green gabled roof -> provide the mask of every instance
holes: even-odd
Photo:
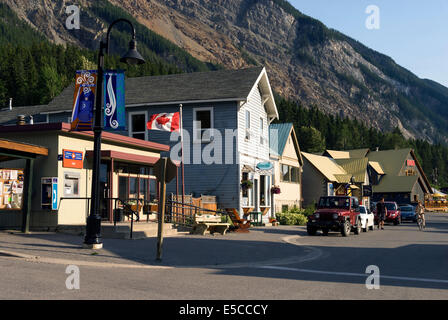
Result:
[[[350,158],[365,158],[369,152],[371,150],[368,148],[364,148],[360,149],[348,150],[349,154],[350,154]]]
[[[398,176],[411,150],[409,147],[404,149],[393,150],[377,151],[373,151],[368,154],[368,159],[371,161],[375,161],[380,163],[386,175]]]
[[[373,192],[378,193],[406,192],[411,192],[414,186],[418,179],[418,176],[391,176],[385,175],[381,180],[379,184],[373,186]]]
[[[350,174],[334,174],[334,175],[339,183],[350,183],[350,182],[352,175]]]
[[[287,141],[293,124],[291,123],[276,123],[269,126],[270,149],[271,154],[278,156],[282,156]]]
[[[340,165],[347,173],[354,177],[355,182],[359,183],[363,183],[365,180],[367,170],[368,158],[362,158],[358,159],[335,159],[336,163]]]

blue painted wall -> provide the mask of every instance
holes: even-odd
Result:
[[[188,152],[184,151],[185,163],[185,193],[198,197],[202,194],[216,196],[220,208],[238,208],[239,202],[239,166],[237,163],[237,137],[233,138],[233,147],[231,151],[233,158],[232,164],[225,164],[225,154],[224,150],[225,138],[225,129],[237,129],[237,102],[227,102],[225,103],[203,104],[188,104],[183,106],[183,127],[189,133],[190,141],[185,136],[184,141],[184,148],[190,147],[190,161],[187,160]],[[216,154],[212,152],[211,154],[220,158],[222,164],[205,164],[202,160],[200,164],[193,164],[193,148],[201,149],[201,155],[206,147],[211,148],[210,143],[193,143],[193,108],[200,107],[213,107],[214,127],[221,132],[223,151],[217,150]],[[127,109],[127,113],[132,112],[147,112],[147,119],[149,120],[152,114],[167,112],[175,112],[179,111],[179,106],[167,106],[133,107]],[[174,141],[170,141],[170,133],[156,130],[148,130],[148,140],[170,145],[172,149],[180,140]],[[176,183],[174,179],[167,187],[167,191],[175,193]],[[181,185],[180,168],[179,170],[179,192],[181,192],[180,185]],[[179,156],[173,154],[172,158],[176,160],[180,160]],[[170,156],[169,152],[162,155],[165,156]],[[128,113],[126,117],[128,119]]]

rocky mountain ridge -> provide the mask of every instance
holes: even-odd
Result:
[[[432,142],[448,142],[448,89],[432,81],[420,79],[385,56],[334,30],[330,30],[318,21],[302,14],[283,0],[108,0],[115,7],[107,10],[125,10],[139,22],[184,49],[197,59],[222,65],[226,68],[240,68],[252,65],[266,65],[274,90],[284,97],[298,101],[304,105],[315,105],[326,113],[355,118],[373,127],[388,131],[398,127],[406,138],[422,138]],[[23,19],[57,43],[71,43],[93,49],[97,47],[98,39],[105,31],[108,22],[89,9],[92,5],[91,1],[3,0]],[[65,7],[76,2],[81,8],[81,30],[67,30],[65,26]]]

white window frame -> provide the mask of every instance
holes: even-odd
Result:
[[[212,141],[211,137],[213,136],[214,124],[214,107],[195,107],[197,108],[193,108],[193,142],[196,143],[205,143],[210,142]],[[198,128],[197,127],[197,120],[196,113],[199,111],[210,111],[210,127],[211,131],[210,134],[210,138],[208,138],[202,137],[202,128],[201,129],[201,137],[199,138],[198,139],[197,132]]]
[[[135,115],[140,115],[144,114],[145,116],[145,129],[144,134],[145,140],[148,140],[148,130],[146,130],[146,125],[148,121],[148,115],[146,111],[134,111],[128,113],[128,135],[129,137],[133,137],[133,133],[139,134],[137,133],[144,133],[140,131],[134,132],[132,126],[132,116]]]

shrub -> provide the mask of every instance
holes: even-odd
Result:
[[[303,210],[303,214],[307,217],[313,214],[314,214],[314,213],[316,209],[316,205],[314,204],[311,205],[307,207]]]
[[[284,213],[277,213],[276,216],[277,221],[282,225],[305,225],[307,221],[307,219],[305,215],[301,213],[286,212]]]

